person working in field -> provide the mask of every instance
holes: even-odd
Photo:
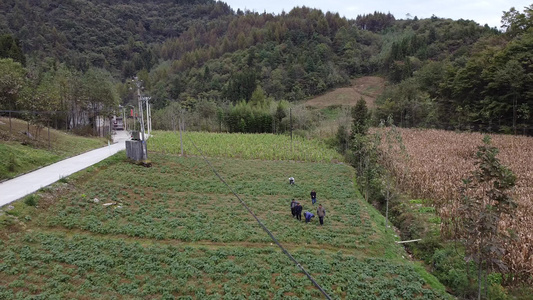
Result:
[[[296,218],[296,214],[295,209],[298,203],[298,202],[295,201],[295,199],[292,199],[291,206],[290,204],[291,209],[291,213],[294,219],[295,216]]]
[[[307,223],[309,223],[314,216],[315,215],[309,212],[307,210],[304,214],[306,224]]]
[[[313,206],[316,202],[316,194],[315,190],[312,190],[310,194]]]
[[[295,180],[294,177],[289,177],[289,183],[290,185],[294,185],[295,184]]]
[[[323,225],[323,221],[326,214],[326,210],[325,209],[322,205],[323,204],[319,204],[318,208],[317,209],[317,214],[319,218],[320,223],[321,227]]]
[[[301,221],[302,217],[302,212],[303,208],[299,202],[297,202],[297,206],[295,208],[295,212],[297,220]]]

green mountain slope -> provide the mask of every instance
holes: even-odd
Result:
[[[127,62],[133,63],[135,67],[148,69],[157,62],[148,45],[152,43],[159,43],[168,38],[177,37],[193,23],[202,22],[229,13],[229,8],[224,4],[209,0],[201,1],[79,1],[13,1],[9,0],[0,2],[0,13],[2,17],[0,24],[0,32],[12,34],[19,39],[26,54],[40,59],[51,58],[66,63],[84,71],[90,66],[119,70],[130,67]]]
[[[88,1],[38,2],[9,0],[0,3],[0,11],[4,17],[0,23],[0,33],[11,34],[19,41],[28,58],[34,87],[63,63],[71,70],[86,71],[92,67],[105,68],[123,82],[136,75],[142,79],[155,109],[162,109],[175,101],[192,110],[214,111],[196,107],[200,101],[211,101],[220,108],[239,101],[250,101],[255,90],[260,86],[267,97],[277,100],[296,101],[323,94],[334,88],[347,86],[354,77],[377,75],[385,77],[392,83],[377,105],[376,121],[390,115],[402,126],[414,126],[494,131],[531,133],[530,108],[532,101],[528,88],[531,84],[530,50],[531,38],[531,9],[527,8],[522,12],[515,10],[505,13],[502,18],[506,33],[469,21],[440,18],[397,20],[391,15],[378,12],[351,20],[341,18],[339,14],[298,6],[286,13],[278,14],[234,11],[224,3],[212,1]],[[123,104],[134,102],[134,96],[127,85],[118,85]]]

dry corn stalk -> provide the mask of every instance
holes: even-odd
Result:
[[[482,144],[483,133],[460,133],[438,130],[399,129],[410,160],[397,157],[388,157],[388,164],[394,174],[400,177],[398,181],[403,191],[416,198],[432,199],[441,218],[445,221],[453,217],[458,204],[459,190],[463,179],[470,175],[475,168],[474,163],[477,146]],[[502,163],[510,168],[517,176],[514,199],[518,205],[515,216],[503,218],[499,225],[501,230],[506,231],[517,238],[510,240],[506,247],[506,253],[504,260],[515,280],[531,282],[533,277],[533,214],[533,138],[521,136],[497,135],[491,135],[492,145],[500,150],[498,157]],[[383,149],[385,154],[393,156],[399,152]],[[443,234],[448,230],[447,223],[443,222]]]

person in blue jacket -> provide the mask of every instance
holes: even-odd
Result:
[[[308,223],[312,220],[310,219],[314,217],[314,216],[315,215],[307,211],[306,210],[304,214],[305,220],[305,222]]]

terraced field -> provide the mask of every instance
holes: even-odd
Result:
[[[355,106],[358,100],[362,98],[366,101],[369,108],[375,108],[374,102],[377,97],[384,91],[386,81],[384,78],[372,76],[366,76],[351,80],[351,86],[338,88],[324,94],[311,99],[305,102],[305,104],[312,107],[323,108],[330,106]]]

